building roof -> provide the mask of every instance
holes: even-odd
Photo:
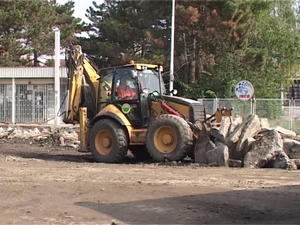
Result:
[[[54,67],[0,67],[0,79],[3,78],[54,78]],[[60,77],[62,78],[66,78],[67,76],[66,67],[60,67]]]

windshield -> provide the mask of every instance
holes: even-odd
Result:
[[[138,70],[137,73],[138,77],[142,90],[144,90],[146,89],[148,93],[154,92],[155,91],[160,92],[160,86],[159,81],[160,83],[159,75],[158,71],[157,71],[153,69],[146,69],[142,70]],[[161,88],[163,94],[165,92],[165,88],[163,83],[161,80]]]

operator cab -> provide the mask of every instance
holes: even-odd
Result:
[[[100,72],[101,76],[99,84],[100,88],[98,107],[98,112],[107,105],[112,104],[116,105],[124,114],[129,120],[135,128],[147,127],[149,116],[149,109],[148,94],[155,92],[162,94],[166,91],[161,76],[161,67],[149,64],[130,64],[125,66],[102,69]]]

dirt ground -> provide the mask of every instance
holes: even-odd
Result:
[[[227,223],[272,224],[276,223],[285,224],[300,224],[300,172],[275,169],[211,168],[188,166],[171,166],[147,163],[133,163],[129,161],[123,164],[103,164],[93,162],[90,155],[78,153],[73,150],[66,150],[21,144],[0,144],[0,224],[111,224],[113,221],[118,224],[223,224]]]

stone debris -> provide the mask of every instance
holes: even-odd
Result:
[[[270,168],[293,169],[300,169],[300,137],[294,132],[281,127],[270,128],[269,121],[265,118],[260,118],[256,115],[252,115],[245,118],[242,122],[241,117],[231,118],[232,123],[228,126],[228,119],[223,120],[219,128],[213,128],[205,137],[205,134],[202,135],[202,140],[198,139],[195,145],[195,163],[218,166],[242,167],[255,168]]]
[[[266,167],[269,161],[273,160],[275,156],[285,152],[282,151],[283,147],[283,142],[281,137],[277,131],[275,130],[263,130],[257,134],[254,138],[256,140],[252,143],[252,147],[250,151],[246,153],[245,157],[244,158],[244,167],[258,168],[265,167]],[[278,159],[280,158],[279,156]]]
[[[217,153],[217,162],[218,166],[224,166],[228,167],[229,156],[229,152],[228,148],[225,144],[221,142],[217,142],[216,144],[216,148],[215,150]]]
[[[269,122],[267,118],[258,118],[260,119],[261,129],[266,129],[270,128],[270,126]]]
[[[300,142],[296,140],[290,139],[284,139],[284,140],[283,144],[285,153],[287,154],[290,159],[300,159]]]
[[[195,145],[194,152],[195,162],[202,164],[206,164],[212,166],[228,166],[229,155],[228,148],[224,143],[217,138],[215,142],[215,143],[210,139],[212,138],[216,138],[212,136],[210,138],[208,135],[204,135],[199,138]]]
[[[210,132],[200,131],[198,135],[199,137],[194,146],[194,154],[193,161],[195,165],[208,166],[221,166],[257,168],[265,168],[300,169],[300,136],[294,132],[280,127],[270,128],[268,120],[264,118],[260,118],[256,115],[252,115],[242,121],[242,117],[226,118],[223,120],[218,128],[212,128]],[[12,126],[4,125],[0,127],[0,143],[22,143],[37,144],[41,146],[50,146],[79,149],[80,143],[78,137],[79,131],[79,127],[30,127]],[[19,160],[16,158],[7,158],[8,161]]]
[[[299,170],[300,168],[300,159],[291,159],[292,162],[296,165]]]
[[[284,128],[279,126],[275,127],[275,131],[276,129],[283,137],[288,138],[294,138],[296,137],[296,133],[295,132]]]
[[[78,129],[71,127],[50,127],[44,128],[46,127],[41,127],[37,128],[16,126],[6,127],[2,126],[4,127],[0,127],[0,142],[10,142],[14,143],[17,142],[21,143],[38,144],[42,146],[48,145],[46,146],[68,147],[76,149],[80,148],[79,147],[78,134]]]
[[[243,121],[242,117],[238,116],[233,117],[235,118],[231,118],[231,122],[229,130],[229,134],[228,135],[234,132],[235,129],[243,123]],[[223,124],[223,119],[222,122]]]
[[[259,117],[256,115],[250,115],[248,119],[243,128],[236,147],[236,151],[239,152],[243,152],[243,150],[245,146],[245,139],[246,141],[249,137],[253,137],[261,128],[261,125]]]
[[[194,152],[195,162],[199,163],[208,164],[209,164],[209,160],[207,158],[207,152],[208,152],[215,149],[216,147],[214,143],[210,140],[209,136],[205,134],[201,134],[197,140],[195,144]]]
[[[223,136],[224,138],[224,139],[229,135],[231,126],[231,118],[227,117],[226,117],[222,120],[219,130],[219,134]]]

